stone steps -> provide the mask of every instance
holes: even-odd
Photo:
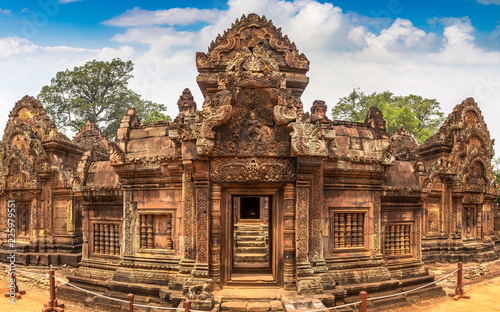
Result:
[[[236,243],[236,247],[266,247],[266,245],[264,241],[237,241]]]
[[[236,240],[237,242],[244,241],[256,241],[265,242],[265,237],[261,236],[236,236]]]
[[[262,253],[254,253],[256,254],[248,253],[240,253],[236,254],[235,252],[235,262],[244,263],[256,263],[267,262],[268,258],[266,253],[260,254]]]
[[[257,224],[239,224],[235,226],[235,240],[236,246],[234,256],[234,262],[244,264],[266,264],[268,261],[268,250],[266,242],[267,229],[268,229],[267,225]]]
[[[236,236],[240,237],[249,236],[263,236],[265,237],[266,232],[264,231],[235,231]]]
[[[235,251],[235,254],[267,254],[267,249],[264,244],[264,246],[247,246],[237,247]]]

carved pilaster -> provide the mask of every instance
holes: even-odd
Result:
[[[379,192],[375,192],[374,195],[374,227],[373,248],[373,255],[380,255],[381,257],[381,241],[380,237],[381,233],[381,222],[380,224],[381,216],[381,196]]]
[[[311,194],[310,217],[310,248],[309,257],[313,265],[313,269],[316,274],[321,273],[326,273],[327,267],[323,257],[322,221],[323,209],[324,202],[323,201],[323,172],[320,160],[313,175]]]
[[[196,256],[196,247],[194,243],[195,227],[194,205],[193,198],[194,190],[192,178],[193,170],[191,161],[183,161],[183,191],[184,217],[183,223],[184,229],[184,254],[180,264],[180,273],[186,274],[190,274],[194,267]]]
[[[89,234],[90,230],[89,225],[88,219],[89,221],[89,213],[87,205],[86,206],[83,202],[82,205],[82,235],[83,243],[82,250],[83,248],[82,254],[82,258],[87,259],[89,258]]]
[[[296,257],[295,242],[295,197],[296,197],[294,184],[287,184],[284,188],[284,262],[284,287],[288,290],[295,290],[295,261]]]
[[[185,234],[184,241],[184,258],[188,259],[195,260],[195,247],[193,243],[194,229],[194,210],[193,193],[192,170],[192,165],[190,161],[184,163],[183,182],[183,191],[184,213],[184,230]]]
[[[209,246],[208,238],[209,238],[208,218],[209,200],[209,189],[208,174],[201,177],[197,177],[199,180],[195,182],[195,192],[196,198],[195,203],[196,207],[195,211],[196,211],[196,263],[193,273],[194,277],[208,277],[208,268]]]
[[[123,245],[124,243],[123,254],[125,256],[133,256],[133,248],[134,226],[134,219],[133,204],[131,203],[131,199],[132,195],[131,191],[124,191],[124,211],[123,216],[124,214],[123,229]]]
[[[210,221],[210,264],[209,269],[210,277],[214,279],[216,285],[220,284],[221,256],[221,186],[217,184],[211,184],[211,190]]]
[[[297,252],[297,267],[305,268],[309,267],[309,269],[302,271],[298,270],[297,275],[302,276],[312,275],[312,269],[310,269],[310,264],[308,260],[308,240],[309,198],[309,181],[301,181],[297,183],[297,212],[296,225],[297,233],[296,231]]]
[[[416,223],[415,221],[416,227],[416,247],[416,251],[417,259],[422,259],[422,232],[422,219],[423,209],[417,209],[415,213],[416,219]]]

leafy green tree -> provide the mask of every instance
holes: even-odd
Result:
[[[89,119],[101,128],[106,136],[111,139],[115,136],[120,121],[129,107],[135,107],[140,120],[155,111],[159,113],[166,110],[166,106],[142,99],[140,95],[128,88],[128,82],[132,77],[133,63],[116,58],[110,62],[93,60],[80,67],[76,67],[72,70],[59,71],[49,85],[44,86],[37,97],[45,106],[47,112],[58,127],[63,128],[69,127],[72,131],[78,131]]]
[[[497,184],[498,185],[500,186],[500,157],[496,157],[492,159],[492,165],[493,173],[495,177]],[[500,202],[500,196],[495,200],[496,203]]]
[[[379,93],[375,92],[368,95],[356,88],[348,96],[340,98],[338,103],[332,110],[332,115],[333,119],[337,119],[360,122],[363,122],[370,107],[378,107],[384,115],[387,131],[392,134],[399,130],[403,125],[414,134],[418,142],[423,143],[432,133],[436,133],[444,120],[444,115],[440,110],[440,104],[434,99],[427,99],[417,95],[397,96],[390,92],[386,91]]]
[[[155,110],[148,114],[145,119],[142,120],[142,122],[149,123],[153,123],[159,121],[171,121],[171,117],[160,112]]]

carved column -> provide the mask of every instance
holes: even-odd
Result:
[[[196,198],[195,203],[196,219],[196,262],[195,269],[193,272],[193,276],[198,277],[208,277],[209,242],[209,191],[208,172],[196,175],[195,188],[195,194]]]
[[[381,249],[381,237],[380,239],[381,231],[381,196],[380,192],[375,192],[374,195],[374,225],[373,248],[373,255],[378,258],[382,258]]]
[[[315,268],[319,268],[318,274],[326,271],[322,257],[322,252],[321,233],[322,187],[318,184],[321,183],[320,170],[322,162],[321,158],[305,157],[297,159],[298,163],[296,193],[297,210],[296,217],[296,224],[297,280],[297,289],[299,294],[317,294],[322,293],[323,288],[317,280],[312,276],[315,272],[309,260],[313,261]]]
[[[317,274],[326,273],[327,270],[326,263],[323,256],[323,250],[322,227],[324,207],[323,196],[323,176],[322,159],[315,159],[316,167],[314,171],[312,183],[310,213],[310,250],[309,257],[312,261],[314,272]]]
[[[295,274],[295,258],[296,260],[295,239],[295,188],[293,184],[287,184],[284,188],[284,286],[286,290],[294,290],[296,285]]]
[[[309,181],[297,181],[297,200],[296,237],[297,272],[297,277],[312,276],[313,272],[310,262],[308,260],[308,230],[309,208]]]
[[[183,194],[184,218],[183,222],[184,232],[184,250],[183,259],[181,260],[179,272],[185,274],[190,274],[194,267],[196,256],[196,247],[194,244],[195,227],[194,204],[194,191],[192,178],[193,170],[193,166],[191,161],[183,161]]]
[[[89,225],[89,211],[88,206],[84,203],[82,203],[82,237],[83,241],[82,252],[82,258],[84,259],[88,259],[89,257],[89,234],[90,230]]]
[[[133,203],[131,203],[132,191],[126,190],[123,197],[124,199],[124,211],[123,216],[124,214],[123,229],[123,256],[133,256],[133,248],[134,248],[133,244],[135,217],[134,219]],[[102,244],[101,247],[102,250]]]
[[[210,254],[209,269],[210,277],[214,279],[216,285],[220,284],[221,256],[221,186],[218,184],[211,185],[211,189],[210,222]]]

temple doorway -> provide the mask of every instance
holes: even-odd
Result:
[[[224,189],[221,204],[221,220],[223,225],[221,247],[221,280],[222,286],[281,286],[283,277],[279,269],[283,264],[282,224],[283,214],[282,187],[277,185],[269,186],[259,185],[255,187],[239,185],[233,185]]]
[[[270,259],[269,222],[269,198],[264,196],[233,196],[234,217],[235,215],[233,229],[234,234],[233,249],[233,273],[271,273]]]

